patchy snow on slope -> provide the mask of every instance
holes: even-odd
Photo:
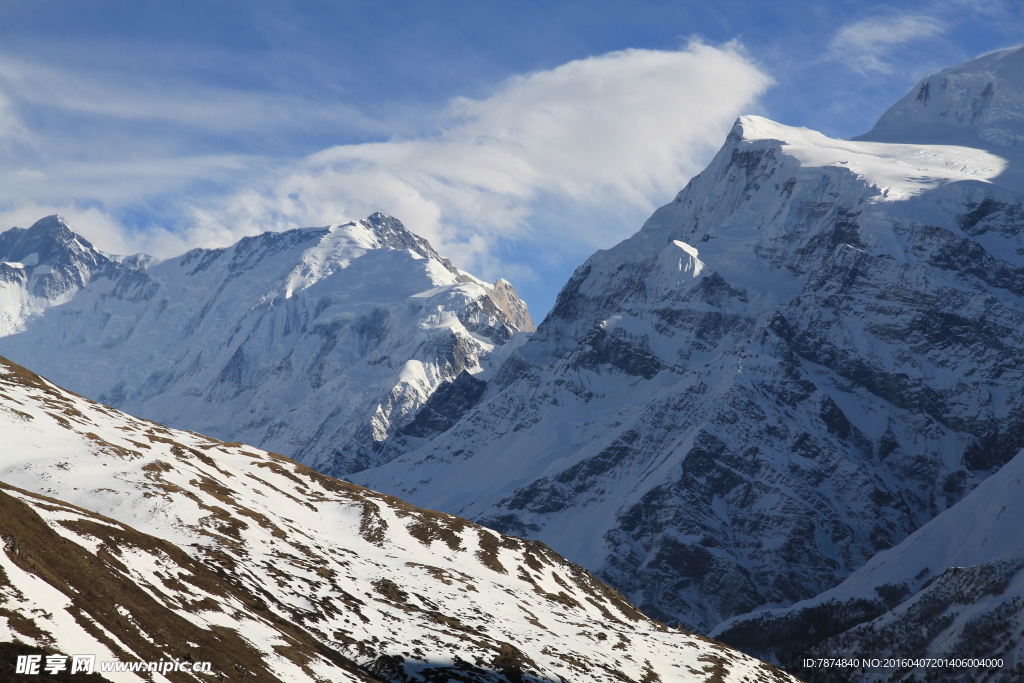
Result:
[[[415,508],[401,501],[317,473],[282,456],[148,423],[62,390],[17,366],[0,360],[0,511],[0,528],[6,544],[0,563],[9,581],[3,588],[0,631],[19,641],[67,653],[87,652],[124,660],[184,656],[190,643],[201,643],[190,655],[229,668],[232,657],[258,680],[515,681],[790,681],[786,674],[721,645],[650,620],[606,586],[539,543],[505,536],[450,515]]]

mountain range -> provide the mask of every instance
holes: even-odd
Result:
[[[502,533],[542,542],[612,585],[647,615],[716,637],[816,680],[850,680],[851,672],[800,671],[802,653],[854,652],[896,643],[908,653],[1018,654],[1024,538],[1013,526],[1018,463],[1024,432],[1024,48],[987,55],[922,80],[864,136],[844,141],[754,116],[740,117],[710,165],[628,239],[591,257],[576,270],[537,329],[507,281],[489,285],[456,268],[394,219],[378,213],[358,223],[259,235],[220,250],[196,250],[170,260],[103,255],[56,217],[0,234],[0,353],[88,397],[163,424],[280,451],[310,467]],[[925,671],[934,680],[975,680],[980,673]],[[859,680],[888,680],[894,671],[866,671]],[[1012,666],[991,680],[1015,680]]]
[[[1022,147],[984,131],[1011,130],[1024,118],[1024,49],[996,53],[924,80],[861,140],[840,140],[755,117],[741,117],[713,161],[633,236],[579,266],[536,333],[513,354],[455,426],[384,465],[351,476],[358,483],[473,519],[498,530],[542,540],[614,585],[649,614],[705,632],[742,613],[792,604],[822,593],[962,499],[1024,447],[1024,332],[1024,185],[1019,174]],[[898,139],[905,130],[918,131],[917,143]]]
[[[101,253],[57,216],[45,217],[30,227],[0,234],[0,352],[65,386],[137,416],[302,457],[304,462],[323,471],[351,471],[380,463],[379,444],[407,422],[440,384],[465,372],[487,374],[533,325],[526,307],[506,280],[489,285],[458,269],[393,218],[376,213],[362,222],[250,236],[225,249],[197,249],[164,262],[144,255],[118,257]]]

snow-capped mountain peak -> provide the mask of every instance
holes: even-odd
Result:
[[[0,344],[6,354],[44,372],[73,389],[144,416],[295,455],[326,470],[343,474],[381,461],[380,442],[410,421],[437,387],[464,372],[478,374],[492,368],[488,358],[516,336],[534,329],[527,310],[507,281],[490,285],[461,271],[395,219],[378,212],[359,222],[260,234],[219,249],[199,249],[159,262],[146,257],[108,258],[79,238],[57,217],[46,218],[28,231],[13,230],[0,234],[0,258],[13,261],[38,252],[57,271],[77,274],[61,289],[36,287],[22,267],[6,266],[11,273],[0,289],[0,312],[8,319]]]
[[[703,630],[753,608],[787,605],[833,587],[879,551],[893,546],[962,497],[1024,447],[1024,401],[1019,390],[1024,339],[1024,198],[1013,180],[1020,167],[1010,149],[966,144],[969,138],[841,140],[751,116],[740,118],[712,163],[626,241],[591,256],[573,275],[533,337],[512,355],[485,390],[468,385],[455,398],[462,412],[444,433],[397,459],[353,476],[357,482],[483,522],[502,531],[538,538],[604,577],[650,613]]]
[[[43,266],[56,267],[73,263],[86,264],[94,267],[104,265],[108,259],[98,251],[85,239],[73,231],[58,213],[40,219],[27,229],[13,228],[0,234],[0,260],[10,263],[17,263],[27,268],[31,268]]]
[[[912,197],[946,183],[970,180],[990,182],[1005,171],[1010,162],[1001,156],[972,147],[946,144],[910,144],[903,142],[877,142],[853,141],[831,138],[810,129],[785,126],[761,117],[745,116],[739,119],[732,134],[747,142],[768,141],[780,144],[782,152],[797,159],[803,169],[831,168],[847,170],[879,189],[879,201],[896,201]]]
[[[991,53],[924,78],[902,99],[885,112],[871,131],[861,138],[868,140],[900,140],[911,141],[926,138],[1005,148],[1024,145],[1024,48],[1017,47]]]
[[[123,268],[93,247],[89,242],[72,230],[61,216],[55,214],[41,219],[27,229],[13,228],[0,234],[0,335],[23,330],[27,320],[54,305],[66,302],[98,275],[116,276]]]

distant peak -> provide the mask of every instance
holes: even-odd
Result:
[[[365,225],[373,229],[375,233],[382,237],[395,234],[408,235],[418,239],[423,239],[409,231],[401,221],[390,215],[377,211],[361,221]]]
[[[374,232],[380,235],[396,232],[412,234],[404,225],[402,222],[390,215],[377,211],[361,221],[360,222],[374,230]]]
[[[36,221],[29,229],[35,231],[43,231],[63,229],[68,231],[72,230],[66,220],[59,214],[54,214],[44,217]]]
[[[40,239],[53,241],[63,245],[76,240],[88,248],[93,249],[91,244],[71,228],[67,221],[59,214],[53,214],[35,221],[25,232],[27,238],[34,239]]]
[[[399,220],[393,217],[380,211],[376,211],[366,218],[365,220],[373,225],[377,225],[392,222],[402,225]]]
[[[105,258],[89,241],[74,231],[60,214],[53,214],[38,220],[27,229],[13,228],[0,234],[0,255],[5,260],[21,261],[34,254],[38,258],[40,263],[54,264],[61,259],[61,254],[77,254],[76,259],[84,258],[90,263],[97,263]]]
[[[359,222],[371,229],[379,240],[382,247],[410,250],[426,258],[437,260],[453,273],[458,273],[450,262],[439,254],[426,240],[407,229],[401,221],[389,215],[378,211]]]
[[[856,139],[887,142],[921,143],[947,142],[955,144],[970,144],[973,140],[992,147],[1010,147],[1024,145],[1024,47],[1016,47],[991,53],[923,78],[905,96],[882,115],[872,130]]]

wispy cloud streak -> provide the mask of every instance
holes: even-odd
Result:
[[[350,111],[311,113],[301,98],[207,86],[191,88],[168,80],[150,87],[131,81],[113,84],[86,70],[69,70],[0,56],[0,135],[29,149],[0,161],[0,227],[23,225],[52,210],[64,213],[100,248],[117,252],[145,251],[166,257],[196,246],[223,246],[249,234],[358,219],[378,209],[397,216],[465,268],[489,276],[532,277],[535,262],[571,252],[573,260],[633,233],[645,213],[671,197],[715,153],[736,115],[749,112],[773,80],[735,44],[716,46],[694,43],[677,51],[623,50],[508,79],[485,98],[452,100],[443,112],[425,112],[425,118],[441,122],[434,133],[379,142],[333,146],[298,160],[281,160],[269,155],[221,152],[199,153],[176,145],[184,137],[166,134],[165,127],[184,125],[215,136],[249,130],[263,135],[316,118],[335,116],[366,131],[386,125]],[[66,140],[37,125],[41,111],[88,118],[106,127],[102,136],[67,134]]]
[[[830,44],[830,54],[834,59],[847,61],[851,67],[864,72],[872,71],[886,73],[893,70],[887,60],[891,51],[900,45],[940,34],[946,30],[946,24],[936,17],[917,13],[895,13],[865,18],[845,26],[836,33]]]

